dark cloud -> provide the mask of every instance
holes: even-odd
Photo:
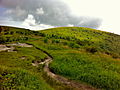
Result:
[[[35,19],[37,24],[41,23],[54,26],[65,26],[69,25],[80,26],[94,28],[98,28],[100,26],[101,22],[101,20],[94,18],[87,18],[87,19],[86,21],[86,17],[78,17],[71,15],[70,11],[66,4],[62,2],[59,0],[2,0],[1,5],[6,8],[8,8],[4,13],[6,14],[15,21],[23,21],[27,18],[29,14],[33,15]]]

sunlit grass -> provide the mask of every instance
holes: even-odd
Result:
[[[32,31],[21,29],[11,28],[7,31],[1,33],[0,40],[2,44],[9,43],[23,42],[26,43],[31,44],[35,47],[30,48],[20,47],[16,47],[16,52],[0,52],[0,62],[2,65],[0,68],[1,72],[8,70],[7,72],[11,72],[13,73],[9,76],[12,78],[17,75],[23,75],[24,77],[15,78],[17,79],[15,80],[23,79],[23,80],[20,80],[19,84],[15,84],[14,86],[10,86],[10,87],[14,88],[18,87],[15,85],[20,85],[21,90],[29,90],[35,88],[35,90],[37,90],[38,86],[41,82],[42,87],[39,87],[39,90],[43,89],[44,90],[49,89],[47,88],[53,89],[49,87],[48,83],[56,90],[55,83],[54,83],[46,76],[47,83],[45,82],[44,81],[41,75],[42,74],[42,66],[39,67],[39,71],[38,68],[34,67],[31,65],[32,61],[36,60],[40,60],[47,56],[47,55],[40,51],[39,49],[41,49],[48,52],[53,57],[53,61],[50,65],[50,67],[51,71],[55,73],[76,81],[83,83],[89,84],[97,88],[99,88],[107,90],[119,90],[120,88],[120,56],[120,36],[115,34],[105,32],[97,30],[87,28],[69,27],[71,28],[65,27],[60,27],[62,28],[58,28],[41,31]],[[6,83],[4,78],[3,82],[8,85],[5,87],[9,86],[8,83]],[[38,75],[39,74],[41,78],[39,80]],[[26,57],[23,60],[22,57]],[[31,82],[27,83],[27,80]],[[25,82],[22,81],[24,80],[25,78]],[[36,82],[32,81],[35,80]],[[52,82],[52,84],[49,83]],[[18,68],[20,69],[15,69]]]

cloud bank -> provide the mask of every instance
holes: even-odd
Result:
[[[30,28],[33,27],[37,27],[37,29],[54,27],[67,26],[77,26],[82,27],[95,28],[95,29],[99,27],[101,24],[101,20],[97,18],[89,17],[77,17],[71,14],[71,12],[68,6],[60,0],[1,0],[0,5],[2,8],[6,8],[3,13],[6,17],[3,18],[8,18],[13,21],[17,22],[21,22],[22,25]],[[0,24],[2,24],[1,21]]]
[[[54,26],[43,24],[37,24],[35,19],[33,15],[29,14],[27,18],[23,21],[22,25],[25,26],[27,26],[25,27],[29,29],[30,28],[32,30],[41,30],[49,28],[53,28]]]

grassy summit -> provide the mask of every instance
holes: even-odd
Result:
[[[50,54],[53,58],[53,62],[50,65],[50,70],[54,73],[65,77],[72,80],[76,81],[80,83],[84,83],[95,87],[98,88],[108,90],[119,90],[120,88],[120,55],[120,36],[115,34],[110,33],[92,29],[79,27],[64,27],[51,29],[40,31],[33,31],[22,29],[10,27],[0,27],[0,44],[6,44],[4,45],[11,43],[25,43],[33,45],[33,47],[30,47],[32,48],[15,46],[15,51],[17,52],[10,52],[4,51],[0,52],[0,83],[2,83],[1,87],[20,89],[23,90],[23,89],[27,90],[44,90],[53,89],[58,90],[62,88],[62,89],[66,89],[66,87],[57,85],[56,83],[51,84],[51,81],[43,77],[44,72],[43,71],[43,65],[39,65],[39,67],[34,67],[30,64],[34,61],[40,60],[42,61],[47,55],[43,52],[37,49],[39,48],[45,51]],[[15,81],[19,81],[18,83]]]

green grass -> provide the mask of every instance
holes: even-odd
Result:
[[[0,86],[2,88],[10,89],[21,90],[52,90],[39,75],[39,78],[38,75],[36,73],[32,72],[29,71],[24,69],[18,68],[13,68],[2,66],[0,64],[0,79],[1,77],[0,81],[1,85]]]
[[[52,90],[52,89],[45,81],[42,77],[42,70],[43,72],[42,68],[43,68],[41,65],[37,68],[32,66],[32,61],[40,60],[46,57],[47,55],[33,47],[28,48],[26,47],[16,47],[16,49],[14,49],[18,52],[0,52],[0,64],[1,62],[0,69],[0,84],[1,82],[0,87],[3,88],[9,89],[24,90]],[[23,59],[21,58],[24,57]]]
[[[81,82],[85,82],[94,86],[98,88],[109,89],[109,90],[118,89],[120,88],[119,86],[120,86],[120,68],[119,63],[120,65],[120,61],[115,61],[109,57],[107,57],[101,56],[97,54],[93,55],[87,53],[81,52],[80,53],[78,52],[72,51],[74,52],[67,52],[63,54],[61,53],[63,52],[59,53],[55,52],[60,56],[55,56],[53,63],[50,66],[50,67],[53,71],[55,73],[59,74],[63,76],[71,79],[74,80]]]
[[[1,40],[3,44],[8,43],[22,42],[32,44],[34,47],[30,48],[26,48],[16,47],[16,49],[18,53],[14,52],[0,52],[0,63],[3,65],[0,67],[8,67],[6,68],[13,72],[16,67],[21,69],[27,73],[26,75],[30,74],[29,75],[37,78],[39,73],[40,75],[40,79],[36,79],[38,83],[44,83],[44,84],[41,88],[46,88],[53,89],[51,88],[52,86],[55,90],[59,90],[62,86],[61,85],[59,89],[59,84],[56,84],[53,80],[46,76],[48,78],[43,77],[42,70],[42,66],[39,67],[39,69],[31,66],[31,62],[35,60],[40,60],[47,56],[42,52],[39,50],[35,48],[36,47],[48,52],[53,57],[53,61],[50,65],[50,67],[51,71],[55,73],[63,76],[72,80],[74,80],[81,83],[85,83],[94,86],[94,87],[106,90],[119,90],[120,88],[120,40],[120,36],[115,34],[110,33],[92,29],[79,27],[60,27],[62,28],[57,28],[40,31],[32,31],[21,29],[14,28],[10,28],[9,27],[7,31],[2,30],[1,35],[2,39],[0,39]],[[27,83],[28,87],[26,88],[34,89],[33,88],[33,87],[37,87],[37,85],[34,81],[33,83]],[[21,60],[21,59],[24,55],[25,59],[26,60]],[[11,40],[7,38],[12,36]],[[28,85],[33,86],[30,88]],[[24,87],[26,85],[22,85],[24,89]],[[32,81],[30,77],[30,82]],[[35,77],[34,75],[33,73],[35,73]],[[62,88],[62,90],[66,89]],[[22,81],[19,82],[22,83]],[[26,80],[28,79],[27,77]],[[40,88],[38,89],[41,90]]]
[[[47,56],[47,55],[38,50],[33,47],[32,48],[22,47],[16,47],[16,51],[18,52],[0,52],[0,63],[1,63],[7,66],[11,67],[15,67],[26,68],[24,69],[28,68],[28,69],[32,68],[32,64],[31,66],[32,61],[35,61],[40,60]],[[23,60],[22,57],[25,57]]]
[[[78,49],[80,50],[73,49],[69,47],[67,47],[67,49],[62,47],[62,45],[48,45],[47,44],[43,46],[39,46],[39,44],[43,43],[41,41],[33,41],[34,44],[38,45],[38,47],[46,49],[46,51],[48,51],[52,55],[54,59],[50,66],[51,70],[55,73],[61,75],[70,79],[75,80],[82,83],[86,83],[91,85],[97,88],[101,88],[107,90],[116,90],[120,89],[120,77],[119,79],[120,73],[120,68],[119,63],[120,65],[120,59],[116,59],[111,56],[101,52],[97,52],[93,54],[94,53],[87,52],[83,49]],[[54,48],[53,50],[52,48],[53,46]],[[51,46],[51,48],[49,47]],[[56,48],[58,49],[55,49]]]

